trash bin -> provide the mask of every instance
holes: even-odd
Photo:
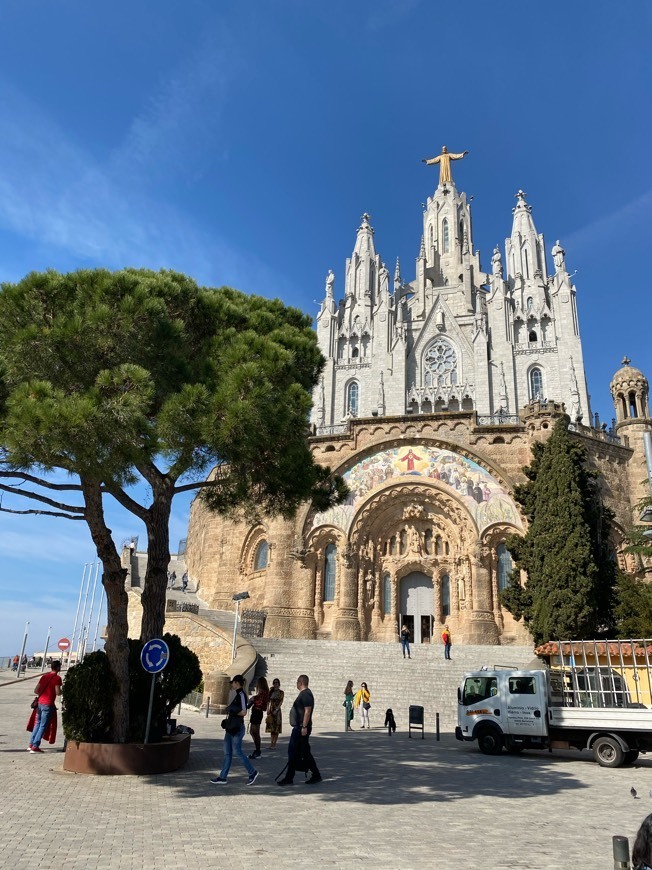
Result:
[[[422,739],[424,739],[424,707],[416,705],[409,705],[409,714],[408,735],[411,739],[411,731],[413,728],[421,731]]]

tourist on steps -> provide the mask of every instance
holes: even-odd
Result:
[[[400,636],[400,640],[402,649],[404,660],[407,654],[408,659],[411,658],[410,649],[410,633],[409,629],[405,623],[401,629]]]

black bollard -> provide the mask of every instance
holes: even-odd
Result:
[[[210,708],[211,698],[210,696],[207,697],[206,711],[205,715],[207,719],[209,716],[209,712]]]
[[[438,712],[436,714],[436,741],[440,741],[440,716]]]

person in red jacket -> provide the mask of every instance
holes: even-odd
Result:
[[[443,632],[442,630],[441,638],[445,648],[444,651],[446,660],[451,660],[450,651],[451,653],[452,640],[450,632],[448,626],[445,626]]]
[[[62,680],[59,673],[61,666],[60,661],[53,661],[51,665],[51,672],[43,675],[36,686],[35,692],[37,696],[38,706],[36,710],[35,726],[31,736],[28,752],[41,753],[40,744],[55,709],[55,698],[61,695]]]

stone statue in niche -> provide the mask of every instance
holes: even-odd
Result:
[[[373,575],[370,570],[366,575],[364,585],[367,605],[372,608],[374,604],[375,590],[375,580]]]
[[[418,555],[422,555],[422,548],[421,539],[418,531],[415,526],[408,526],[408,548],[411,553]]]
[[[498,247],[497,245],[494,249],[491,261],[492,263],[492,274],[497,277],[502,278],[503,276],[503,271],[502,258]]]

